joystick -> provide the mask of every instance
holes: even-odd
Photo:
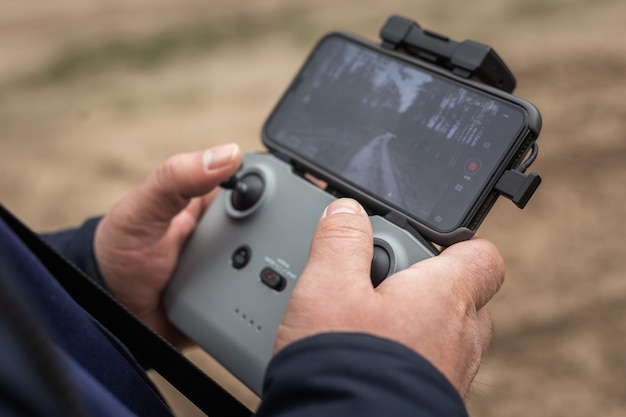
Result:
[[[224,188],[233,190],[231,201],[232,206],[236,209],[242,211],[248,210],[256,204],[262,195],[264,188],[264,181],[258,174],[254,173],[244,175],[240,180],[236,175],[220,185]]]
[[[388,276],[391,269],[391,256],[387,249],[380,244],[375,243],[374,248],[372,261],[371,268],[371,276],[372,284],[376,287]]]
[[[238,176],[230,179],[206,211],[184,249],[164,297],[166,312],[172,322],[257,394],[261,394],[263,375],[271,358],[274,339],[291,294],[308,258],[310,244],[322,212],[336,198],[294,172],[290,164],[269,153],[249,153],[244,156],[243,166]],[[388,276],[426,258],[434,256],[436,252],[430,244],[381,216],[370,216],[374,237],[374,256],[372,262],[372,283],[376,286]]]

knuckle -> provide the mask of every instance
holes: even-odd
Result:
[[[357,221],[350,214],[341,219],[337,219],[341,221],[334,221],[336,219],[332,219],[333,221],[323,221],[320,227],[320,234],[324,237],[351,237],[360,238],[368,235],[368,231],[362,221]]]
[[[175,168],[177,164],[177,156],[171,156],[163,162],[156,170],[154,175],[155,183],[160,186],[163,186],[170,183],[175,176]]]
[[[323,219],[319,226],[317,233],[317,240],[331,246],[338,245],[344,245],[347,243],[365,246],[365,245],[372,246],[372,235],[366,224],[353,216],[348,215],[344,216],[340,215],[336,215],[333,219]]]

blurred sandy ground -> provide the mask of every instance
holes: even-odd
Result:
[[[169,155],[229,141],[239,142],[246,150],[262,148],[258,133],[267,114],[317,38],[331,29],[343,29],[376,39],[379,27],[392,12],[415,18],[423,26],[458,39],[472,38],[492,45],[511,66],[518,79],[517,94],[538,105],[544,117],[540,156],[533,169],[543,175],[545,182],[524,212],[504,200],[499,202],[479,232],[497,243],[509,267],[506,285],[490,306],[496,325],[495,341],[477,380],[469,406],[475,416],[623,416],[626,412],[626,295],[623,206],[626,201],[626,75],[626,3],[621,0],[483,0],[474,2],[430,0],[347,1],[327,0],[270,1],[60,0],[51,3],[23,0],[0,2],[0,200],[36,229],[47,230],[77,224],[85,217],[101,213]],[[181,415],[196,416],[194,410],[174,395],[171,400]],[[256,400],[230,380],[227,385],[253,405]],[[190,355],[212,373],[214,368],[200,351]]]

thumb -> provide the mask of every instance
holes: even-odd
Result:
[[[329,205],[320,220],[312,241],[307,265],[298,280],[290,298],[287,309],[278,330],[275,340],[274,349],[275,353],[291,343],[318,333],[343,329],[354,329],[358,327],[352,322],[352,315],[341,322],[337,321],[346,318],[343,313],[345,296],[359,296],[365,291],[374,292],[369,278],[373,246],[371,223],[365,211],[356,201],[349,199],[339,199]]]
[[[373,249],[373,241],[371,224],[367,214],[361,205],[354,200],[345,198],[336,200],[327,207],[322,216],[312,240],[308,263],[300,280],[305,284],[308,279],[312,278],[316,285],[327,285],[333,283],[326,288],[333,288],[336,292],[338,285],[348,288],[355,286],[372,286],[369,279]],[[336,279],[337,274],[341,274],[341,280]]]
[[[225,180],[236,172],[240,165],[242,156],[240,148],[234,144],[227,144],[218,146],[202,152],[175,155],[171,157],[143,181],[128,200],[133,203],[128,212],[137,217],[133,219],[139,224],[147,224],[157,229],[166,229],[173,217],[186,207],[192,198],[204,195],[212,190]]]

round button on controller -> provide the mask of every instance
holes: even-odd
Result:
[[[251,257],[251,252],[250,248],[246,245],[242,245],[236,249],[231,257],[231,265],[236,269],[241,269],[247,265]]]

